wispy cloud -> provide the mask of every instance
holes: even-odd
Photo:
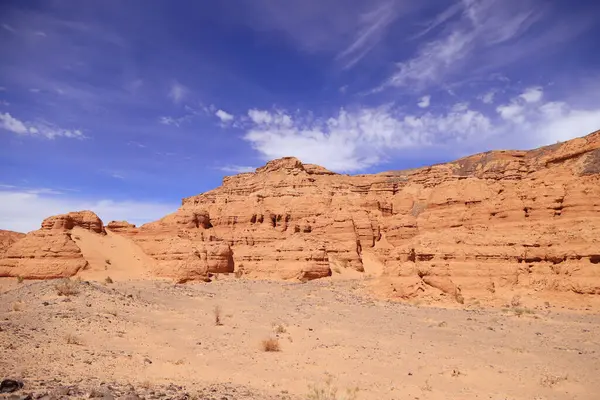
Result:
[[[446,26],[436,38],[423,44],[414,56],[398,63],[397,70],[383,86],[410,86],[421,88],[443,81],[448,75],[455,72],[473,55],[475,50],[494,46],[504,43],[525,33],[540,17],[543,13],[532,2],[519,2],[512,0],[501,2],[490,0],[464,0],[460,3],[460,8],[455,4],[435,17],[423,34],[443,24]]]
[[[7,112],[5,113],[0,113],[0,129],[1,129],[20,135],[25,135],[40,136],[49,139],[54,139],[58,137],[72,138],[77,139],[82,139],[87,138],[80,129],[64,129],[46,122],[40,122],[34,123],[28,122],[24,122],[12,116]]]
[[[170,87],[169,89],[168,96],[174,103],[180,103],[187,95],[189,91],[188,88],[181,84],[177,82],[174,82]]]
[[[231,165],[227,165],[217,168],[220,170],[229,173],[236,173],[234,174],[243,173],[254,172],[256,168],[254,167],[249,166]]]
[[[386,31],[387,27],[395,20],[397,13],[397,2],[394,0],[390,0],[377,5],[371,10],[360,15],[359,22],[359,28],[352,42],[343,50],[336,57],[344,63],[344,68],[350,68],[362,59],[379,42]]]
[[[7,31],[12,33],[16,33],[16,31],[11,25],[4,23],[0,25],[2,26],[2,28]]]

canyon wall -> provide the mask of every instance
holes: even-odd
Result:
[[[444,293],[460,302],[464,293],[484,290],[491,293],[501,288],[527,287],[532,289],[600,295],[600,131],[584,137],[530,151],[494,151],[470,156],[453,162],[410,170],[351,176],[334,173],[291,157],[274,160],[253,172],[224,178],[222,186],[208,192],[184,199],[178,211],[138,228],[124,221],[108,223],[108,232],[128,237],[156,261],[153,274],[182,281],[208,278],[210,274],[231,272],[251,278],[311,280],[349,271],[379,278],[386,297],[410,298],[431,290]],[[62,235],[70,222],[59,219],[42,223],[42,228],[13,244],[0,258],[0,275],[28,273],[49,259],[54,247],[64,247],[69,257],[76,258],[76,252]],[[31,241],[46,238],[47,251],[33,253],[33,258],[19,259]],[[80,223],[103,234],[96,223]]]

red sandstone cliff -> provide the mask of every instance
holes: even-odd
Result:
[[[209,273],[239,271],[249,277],[311,280],[349,269],[380,276],[380,289],[391,297],[410,298],[428,291],[440,291],[459,301],[465,292],[494,291],[498,288],[525,287],[542,290],[600,294],[600,131],[575,140],[530,151],[493,151],[430,167],[357,176],[340,175],[293,158],[274,160],[253,172],[224,178],[222,186],[206,193],[184,199],[179,210],[159,220],[137,228],[125,222],[112,222],[106,227],[111,232],[131,238],[143,251],[155,260],[154,275],[180,280],[205,279]],[[63,236],[70,223],[60,219],[42,224],[42,228],[11,246],[0,261],[0,275],[55,276],[49,272],[48,260],[60,258],[52,248],[64,248],[72,266],[57,275],[74,272],[86,261],[77,259],[77,250]],[[40,239],[49,249],[30,253],[29,242]],[[101,223],[77,222],[101,234]],[[47,233],[50,225],[62,234]]]

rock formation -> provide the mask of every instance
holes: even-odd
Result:
[[[41,229],[29,233],[6,249],[5,253],[0,255],[0,277],[7,276],[19,276],[24,278],[43,279],[73,276],[80,270],[86,267],[87,262],[72,237],[71,230],[76,226],[100,234],[106,234],[102,222],[97,215],[90,211],[81,211],[49,217],[42,222]]]
[[[600,295],[600,131],[583,138],[530,151],[493,151],[430,167],[368,175],[351,176],[335,174],[321,167],[305,164],[294,158],[275,159],[257,171],[224,178],[222,187],[183,200],[181,208],[173,214],[138,229],[138,240],[142,246],[155,247],[157,231],[166,236],[158,241],[166,252],[166,237],[185,244],[183,253],[189,252],[188,243],[211,243],[223,241],[232,248],[235,268],[251,277],[314,279],[330,275],[334,269],[370,270],[362,256],[370,254],[382,265],[391,296],[412,297],[426,290],[436,289],[459,301],[464,291],[491,291],[503,287],[523,287]],[[181,253],[162,256],[165,262],[176,254],[179,262]]]
[[[253,172],[224,178],[222,186],[211,191],[184,199],[177,211],[157,221],[137,227],[124,221],[108,223],[107,230],[128,237],[157,262],[152,271],[155,275],[183,281],[205,278],[212,273],[235,272],[253,278],[310,280],[349,270],[379,276],[378,284],[386,296],[405,299],[433,292],[461,302],[465,293],[491,293],[500,288],[524,288],[600,295],[600,131],[582,138],[530,151],[493,151],[430,167],[368,175],[341,175],[293,158],[274,160]],[[0,275],[49,270],[41,265],[63,250],[75,260],[68,272],[74,272],[84,264],[68,240],[60,240],[74,224],[101,234],[104,228],[92,218],[58,216],[44,221],[41,229],[12,245],[0,261]],[[31,253],[32,242],[43,243],[48,249]]]
[[[0,255],[4,251],[14,243],[26,235],[23,233],[0,229]]]

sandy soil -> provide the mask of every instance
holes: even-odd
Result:
[[[20,378],[26,383],[21,393],[46,398],[103,396],[109,398],[136,394],[143,398],[257,399],[306,399],[312,385],[323,387],[329,378],[341,395],[346,388],[358,388],[357,399],[597,399],[600,391],[600,315],[547,308],[527,309],[516,308],[488,310],[474,308],[465,310],[422,307],[370,299],[363,294],[364,281],[314,281],[305,284],[255,281],[222,276],[212,283],[178,285],[160,280],[116,280],[111,285],[84,281],[76,284],[77,295],[58,296],[55,281],[17,283],[15,279],[0,279],[0,378]],[[281,352],[264,352],[261,342],[270,337],[278,340]],[[215,309],[220,310],[220,325],[215,324]]]

